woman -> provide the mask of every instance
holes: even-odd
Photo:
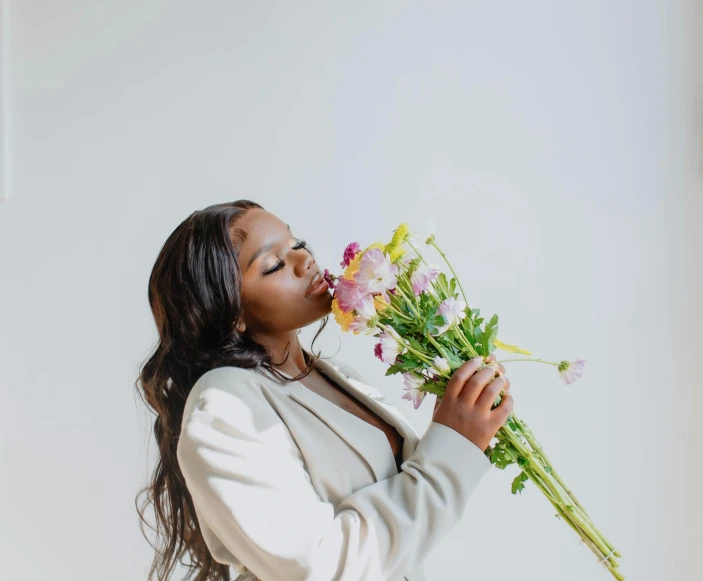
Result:
[[[321,281],[321,271],[305,241],[295,238],[287,224],[252,201],[240,200],[196,211],[176,228],[159,253],[149,281],[149,300],[160,338],[154,352],[142,367],[138,383],[145,401],[155,412],[154,432],[160,454],[152,484],[142,491],[154,505],[158,532],[164,538],[148,577],[166,580],[187,552],[198,581],[230,579],[230,566],[239,581],[424,580],[423,560],[460,518],[468,497],[492,465],[484,452],[512,409],[509,380],[481,358],[472,359],[455,371],[422,439],[395,408],[356,371],[333,360],[326,361],[303,349],[297,338],[301,328],[323,319],[312,344],[327,323],[333,296]],[[491,409],[499,392],[505,394],[499,406]]]

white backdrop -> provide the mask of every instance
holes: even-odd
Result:
[[[623,572],[631,581],[703,579],[700,484],[700,382],[701,318],[701,209],[703,189],[701,5],[692,1],[498,2],[210,2],[5,0],[10,9],[7,93],[9,198],[0,204],[0,507],[0,557],[4,579],[145,580],[153,552],[139,531],[133,496],[145,484],[155,458],[150,421],[133,389],[138,368],[156,338],[146,296],[149,272],[165,238],[188,213],[212,203],[249,197],[291,224],[295,234],[309,241],[321,265],[336,273],[345,244],[386,239],[401,220],[420,226],[431,212],[474,307],[501,315],[500,337],[546,359],[587,359],[585,378],[565,387],[550,367],[506,363],[517,410],[530,424],[551,458],[602,531],[621,550]],[[509,494],[514,470],[491,472],[471,498],[464,518],[425,563],[429,580],[605,581],[609,575],[530,483],[520,497]],[[363,371],[422,433],[430,419],[433,400],[416,411],[400,397],[402,381],[371,355],[373,340],[342,334],[332,319],[318,346]],[[317,324],[303,334],[309,342]]]

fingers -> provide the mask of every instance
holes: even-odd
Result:
[[[503,396],[501,401],[497,407],[490,412],[492,416],[496,417],[502,426],[510,415],[512,411],[514,402],[511,394],[506,392]]]
[[[485,411],[490,411],[494,402],[503,389],[507,393],[505,387],[507,383],[507,378],[501,375],[500,377],[493,379],[489,376],[486,380],[483,388],[477,398],[474,407],[482,409]],[[479,379],[477,376],[477,382]]]
[[[475,406],[484,388],[495,378],[496,371],[493,367],[487,366],[474,373],[468,380],[465,387],[459,396],[466,400],[469,405]],[[500,385],[502,387],[503,381],[502,379]],[[495,385],[493,389],[499,386]]]
[[[445,390],[444,397],[451,397],[456,398],[461,394],[465,387],[466,383],[475,373],[478,368],[482,365],[484,361],[482,356],[479,356],[466,361],[458,368],[454,372],[447,383]]]
[[[492,353],[487,357],[485,359],[487,363],[491,363],[496,361],[496,357],[494,353]],[[507,373],[504,367],[501,363],[493,364],[495,365],[493,366],[498,368],[502,374],[503,374]]]

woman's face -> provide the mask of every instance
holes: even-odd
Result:
[[[293,331],[311,324],[330,313],[333,296],[330,289],[312,296],[306,296],[314,275],[324,273],[307,247],[301,245],[302,239],[289,230],[289,226],[267,211],[259,209],[250,209],[236,223],[234,229],[246,231],[246,240],[235,238],[235,246],[240,244],[239,259],[242,276],[242,294],[243,312],[241,318],[246,324],[246,333],[275,334]]]

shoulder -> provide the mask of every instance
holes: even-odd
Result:
[[[204,421],[210,422],[216,419],[230,421],[251,410],[270,407],[267,392],[271,381],[255,369],[249,369],[230,366],[211,369],[203,374],[196,382],[190,392],[185,404],[181,427],[182,431],[186,431],[188,425]]]

